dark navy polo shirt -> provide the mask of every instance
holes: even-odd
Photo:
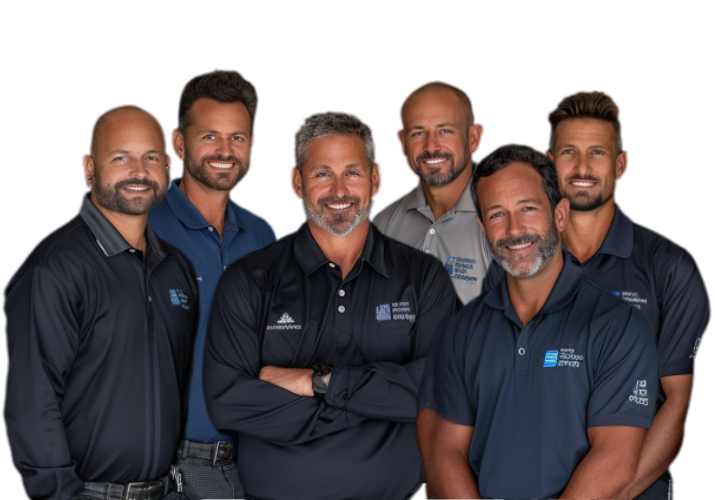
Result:
[[[447,272],[437,259],[385,237],[371,225],[361,256],[345,279],[338,265],[328,260],[314,239],[306,224],[296,233],[229,266],[217,288],[207,335],[204,380],[208,409],[217,427],[240,433],[237,467],[248,498],[284,498],[317,500],[364,499],[402,499],[418,488],[422,475],[422,463],[416,440],[417,397],[426,355],[439,321],[454,311],[458,300]],[[302,397],[257,378],[263,366],[306,368],[320,362],[334,366],[326,396]]]
[[[695,355],[709,319],[709,302],[704,284],[693,258],[682,248],[654,232],[633,223],[616,207],[614,219],[600,249],[590,258],[582,264],[566,250],[567,258],[582,269],[594,281],[644,312],[655,335],[660,361],[660,376],[692,374]],[[483,291],[500,279],[504,272],[497,264],[493,264],[485,280]],[[661,404],[665,397],[661,392],[660,398]]]
[[[231,439],[216,430],[207,413],[204,399],[202,379],[206,330],[214,291],[225,268],[234,261],[275,241],[274,233],[265,221],[229,200],[227,207],[222,241],[216,229],[209,224],[179,188],[180,179],[174,179],[165,200],[150,213],[149,222],[159,237],[181,250],[193,264],[200,293],[200,309],[193,363],[193,372],[190,385],[188,416],[185,434],[186,439],[207,443]]]
[[[145,255],[131,246],[86,196],[79,215],[42,241],[12,279],[6,291],[6,303],[9,367],[5,415],[14,461],[23,478],[28,497],[48,499],[73,498],[81,491],[83,482],[124,482],[154,480],[167,474],[183,430],[182,419],[196,325],[198,293],[191,264],[178,250],[162,241],[147,226]]]
[[[512,306],[505,279],[442,324],[430,354],[434,369],[434,408],[441,417],[455,423],[475,427],[470,452],[471,466],[477,475],[480,494],[488,498],[557,498],[566,487],[573,473],[590,448],[587,428],[614,425],[648,428],[652,420],[658,387],[657,353],[648,322],[642,312],[628,305],[584,276],[581,270],[567,259],[551,294],[538,314],[524,327]]]

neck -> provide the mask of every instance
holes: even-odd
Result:
[[[426,185],[423,181],[421,184],[425,198],[432,211],[435,221],[454,207],[469,184],[472,176],[473,166],[471,162],[458,177],[448,184],[439,186]]]
[[[551,260],[535,275],[523,278],[517,278],[507,273],[507,284],[511,302],[516,312],[524,326],[540,311],[548,298],[554,286],[563,267],[563,252],[559,249]]]
[[[339,266],[341,270],[343,279],[345,279],[354,266],[358,259],[362,253],[369,231],[369,221],[366,220],[354,229],[347,236],[337,236],[316,225],[308,220],[308,226],[314,239],[327,258]]]
[[[580,262],[584,262],[594,255],[600,248],[613,221],[615,214],[615,202],[613,198],[601,206],[591,211],[576,211],[572,209],[569,214],[569,221],[566,229],[562,234],[564,244],[571,254],[575,256]]]
[[[218,232],[222,239],[224,229],[226,209],[229,197],[229,191],[219,191],[211,189],[198,182],[184,169],[184,173],[179,184],[179,188],[209,224],[211,224]]]
[[[148,214],[140,215],[129,215],[109,210],[98,203],[93,192],[89,198],[97,208],[121,235],[130,246],[143,252],[146,252],[146,240],[145,236]]]

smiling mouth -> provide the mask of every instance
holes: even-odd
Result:
[[[353,203],[326,203],[326,206],[334,210],[340,210],[348,208],[353,205],[351,204]]]
[[[437,158],[433,159],[427,159],[423,160],[423,162],[429,165],[437,165],[445,162],[449,159],[447,158]]]
[[[532,242],[528,242],[516,244],[516,245],[507,246],[505,247],[509,250],[516,251],[525,249],[530,247],[534,244],[533,240]]]
[[[125,186],[124,189],[125,189],[136,192],[141,192],[146,191],[150,189],[148,186]]]
[[[571,180],[570,184],[576,187],[587,188],[591,187],[595,185],[596,185],[596,181],[584,180]]]
[[[232,168],[232,166],[235,164],[231,163],[211,161],[210,160],[209,164],[211,167],[224,170]]]

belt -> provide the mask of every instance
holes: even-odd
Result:
[[[131,482],[124,484],[120,484],[100,482],[88,482],[84,484],[82,495],[99,500],[160,500],[169,492],[169,486],[168,477],[164,477],[158,480],[139,482]]]
[[[233,457],[233,444],[225,441],[219,441],[215,443],[201,443],[185,440],[180,445],[177,451],[177,455],[183,459],[189,458],[198,459],[209,461],[214,465],[220,462],[232,461]]]

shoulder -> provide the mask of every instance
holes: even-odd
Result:
[[[274,232],[269,224],[262,218],[258,216],[229,199],[229,205],[244,223],[248,231],[256,232],[269,237],[266,243],[275,241],[275,237]]]
[[[579,292],[581,305],[585,303],[591,308],[589,322],[592,332],[598,336],[602,334],[608,336],[629,334],[635,337],[634,329],[649,338],[654,338],[653,333],[646,315],[642,310],[623,299],[615,293],[600,285],[587,276],[584,276],[581,288]]]
[[[389,205],[373,218],[373,222],[381,232],[386,232],[392,220],[397,216],[406,212],[405,206],[408,199],[414,195],[419,186]]]
[[[692,261],[692,258],[686,250],[667,238],[649,229],[634,223],[633,225],[634,235],[634,258],[651,260],[652,265],[659,267],[666,266],[673,263],[678,260]]]
[[[295,265],[299,265],[294,257],[293,245],[295,237],[295,232],[282,238],[233,262],[227,268],[224,274],[239,275],[266,274],[285,265],[290,265],[292,261]]]

